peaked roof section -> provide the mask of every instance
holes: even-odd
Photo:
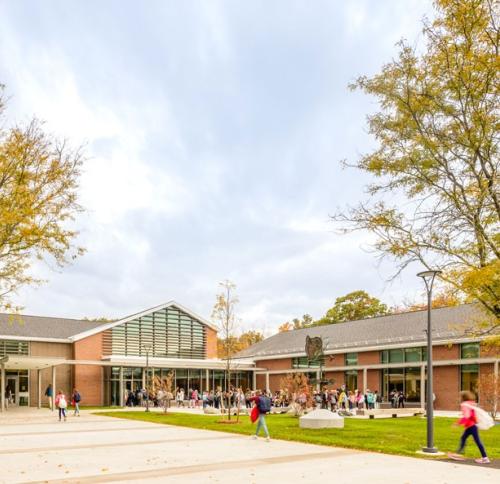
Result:
[[[0,313],[0,337],[8,337],[26,339],[55,340],[61,340],[67,342],[70,337],[82,332],[94,329],[100,327],[104,323],[94,321],[49,317],[14,314]]]
[[[216,327],[206,320],[173,300],[163,304],[131,315],[116,321],[103,324],[102,323],[97,327],[75,334],[69,338],[72,341],[77,341],[114,327],[128,322],[151,313],[157,311],[173,306],[187,314],[193,318],[196,319],[213,330],[217,331]]]
[[[305,343],[306,335],[322,337],[326,344],[326,351],[333,351],[348,348],[357,348],[387,345],[417,343],[426,344],[427,311],[423,310],[347,322],[289,331],[274,335],[238,353],[235,358],[253,358],[286,355],[305,354]],[[471,304],[432,310],[432,318],[433,338],[437,341],[455,338],[461,334],[459,326],[472,323],[474,319],[484,317],[483,313],[478,306]]]

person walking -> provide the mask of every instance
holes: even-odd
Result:
[[[461,401],[461,407],[462,417],[455,423],[464,426],[464,431],[460,439],[459,447],[456,453],[449,453],[448,455],[451,459],[463,461],[464,459],[463,454],[468,436],[472,436],[481,454],[481,458],[475,459],[475,462],[479,464],[489,464],[490,462],[480,438],[477,424],[478,420],[477,415],[477,408],[475,400],[475,395],[469,391],[463,391],[460,393]]]
[[[259,434],[260,429],[263,428],[264,432],[266,436],[266,441],[269,442],[270,441],[270,437],[265,418],[266,414],[270,412],[271,408],[271,401],[268,396],[264,395],[262,391],[258,390],[254,396],[249,399],[254,402],[258,410],[258,421],[255,434],[253,435],[253,439],[257,439]]]
[[[72,400],[74,407],[74,416],[80,416],[80,412],[79,405],[81,400],[81,396],[77,389],[75,387],[73,390],[72,396]]]
[[[54,409],[53,402],[53,391],[52,384],[49,384],[46,389],[45,392],[45,396],[48,397],[49,404],[49,408],[52,410]]]
[[[67,401],[65,396],[61,389],[57,393],[55,400],[55,404],[58,409],[59,413],[59,420],[60,422],[63,416],[65,422],[67,418],[66,412],[67,406]]]

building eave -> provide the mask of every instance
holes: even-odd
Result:
[[[6,335],[0,335],[0,340],[13,340],[17,341],[38,342],[43,342],[64,343],[68,344],[73,342],[68,338],[57,338],[35,337],[28,336]]]

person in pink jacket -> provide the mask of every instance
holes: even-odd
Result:
[[[59,413],[59,420],[60,422],[63,416],[65,422],[67,417],[66,418],[67,401],[65,396],[61,389],[60,391],[59,389],[55,398],[55,404],[58,409]]]
[[[464,431],[461,437],[459,447],[456,453],[449,453],[448,456],[455,460],[465,460],[463,454],[468,436],[472,436],[480,452],[482,457],[478,459],[475,459],[475,462],[481,464],[486,464],[490,463],[483,445],[480,439],[477,425],[477,417],[474,408],[476,406],[475,395],[469,391],[463,391],[460,393],[461,399],[461,407],[462,417],[455,423],[464,426]]]

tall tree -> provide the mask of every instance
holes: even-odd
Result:
[[[494,332],[500,325],[500,209],[498,129],[500,104],[498,75],[499,69],[499,0],[435,0],[436,16],[434,21],[423,20],[423,33],[426,44],[423,52],[401,40],[398,57],[384,66],[380,73],[372,77],[360,77],[351,87],[372,95],[379,101],[380,110],[368,118],[369,131],[378,141],[378,148],[360,158],[355,167],[374,176],[376,180],[369,186],[370,199],[335,216],[346,231],[366,230],[377,235],[375,247],[380,256],[389,256],[398,262],[398,273],[415,261],[427,268],[442,270],[441,280],[459,290],[470,300],[478,300],[491,318],[485,317],[483,332]]]
[[[216,302],[213,309],[212,317],[218,329],[218,332],[222,341],[220,358],[221,356],[225,361],[226,382],[225,391],[229,391],[229,389],[233,367],[233,356],[237,350],[237,338],[235,337],[236,321],[235,307],[239,301],[236,292],[236,285],[228,279],[218,284],[221,290],[216,296]],[[228,414],[228,419],[232,418],[230,408]]]
[[[339,323],[368,318],[376,316],[380,316],[388,313],[388,307],[378,299],[369,295],[366,291],[358,290],[350,293],[336,299],[333,307],[329,309],[324,317],[314,323],[315,326],[320,325]]]
[[[42,123],[36,119],[23,126],[7,127],[3,94],[4,87],[0,84],[0,310],[9,310],[13,308],[11,295],[23,285],[39,283],[30,273],[30,268],[34,259],[51,260],[62,267],[84,251],[73,244],[77,231],[70,229],[70,222],[81,209],[77,202],[77,193],[82,157],[81,152],[71,150],[64,141],[59,141],[44,131]]]
[[[226,347],[230,347],[234,352],[234,354],[247,348],[254,344],[263,340],[264,338],[263,334],[257,331],[252,330],[245,332],[238,336],[233,335],[230,339],[229,345],[224,338],[217,337],[217,345],[218,355],[225,355]]]
[[[257,331],[251,330],[245,332],[240,335],[238,339],[240,346],[240,350],[246,349],[254,344],[259,342],[263,340],[264,338],[263,334]]]
[[[278,331],[279,332],[286,332],[294,329],[293,324],[287,321],[279,326]]]

